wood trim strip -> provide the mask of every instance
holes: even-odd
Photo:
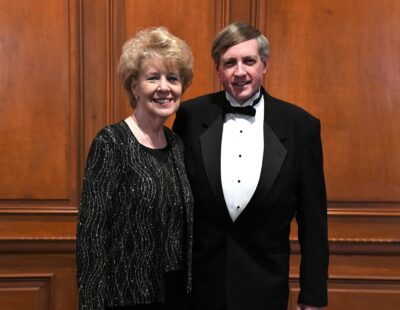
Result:
[[[381,255],[400,256],[400,240],[390,240],[370,239],[366,240],[362,239],[336,239],[332,240],[329,240],[329,245],[330,255]],[[300,246],[298,240],[291,240],[291,246],[292,254],[300,254]]]
[[[75,238],[63,238],[41,239],[33,239],[16,239],[0,240],[0,254],[12,254],[19,253],[17,254],[38,253],[54,253],[58,254],[63,253],[76,253],[76,242]]]

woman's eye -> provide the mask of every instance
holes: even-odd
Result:
[[[172,76],[168,77],[168,80],[172,82],[176,82],[180,80],[179,77],[175,76]]]
[[[151,76],[146,79],[152,81],[158,80],[158,77],[156,76]]]

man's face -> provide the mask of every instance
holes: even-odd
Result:
[[[216,69],[221,83],[225,91],[226,91],[239,103],[243,103],[256,93],[259,89],[263,82],[264,77],[267,68],[267,64],[266,60],[262,60],[259,54],[258,44],[256,39],[252,39],[233,46],[228,49],[220,55],[220,62]]]

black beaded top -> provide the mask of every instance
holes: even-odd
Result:
[[[174,270],[183,269],[187,275],[186,290],[190,291],[191,270],[192,223],[193,200],[186,174],[184,164],[183,143],[168,127],[164,129],[168,145],[165,149],[159,150],[148,149],[139,143],[125,122],[121,121],[100,131],[92,143],[87,160],[77,228],[77,264],[80,304],[81,309],[104,309],[104,307],[143,304],[165,301],[165,272]]]

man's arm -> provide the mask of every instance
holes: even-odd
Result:
[[[323,169],[323,159],[319,120],[312,118],[309,132],[307,136],[308,140],[304,149],[300,183],[300,196],[301,202],[296,217],[298,225],[298,236],[301,249],[300,280],[300,292],[298,302],[301,305],[308,305],[316,307],[322,307],[327,305],[327,286],[329,254],[327,232],[327,211],[326,192]]]

